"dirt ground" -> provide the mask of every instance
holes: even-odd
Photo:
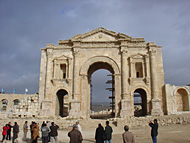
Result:
[[[178,125],[160,126],[159,129],[158,142],[161,143],[190,143],[190,124],[176,124]],[[151,129],[147,126],[148,127],[135,128],[131,128],[130,130],[135,136],[135,142],[138,143],[150,143],[152,142],[150,134]],[[84,140],[83,143],[94,143],[95,141],[94,139],[95,129],[91,128],[86,128],[84,127],[82,132]],[[123,129],[115,127],[113,127],[114,132],[113,133],[112,143],[123,143],[121,134],[123,133]],[[58,134],[60,135],[58,137],[59,143],[69,143],[69,139],[67,136],[69,130],[60,130]],[[19,133],[19,137],[18,142],[21,143],[23,142],[24,143],[24,141],[22,141],[23,132],[22,131]],[[6,141],[3,143],[11,143],[10,141]],[[30,134],[31,133],[28,133],[28,138]],[[1,136],[0,140],[2,138]],[[40,139],[39,142],[41,142]]]

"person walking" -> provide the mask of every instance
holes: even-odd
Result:
[[[151,135],[153,143],[157,143],[158,127],[157,119],[154,119],[154,123],[153,124],[150,120],[149,125],[151,128]]]
[[[0,142],[3,142],[4,141],[7,134],[7,129],[8,131],[9,127],[7,123],[4,127],[3,125],[3,130],[2,134],[3,138],[2,136],[2,141]]]
[[[74,126],[73,124],[73,128],[68,134],[68,135],[70,138],[70,143],[82,143],[82,139],[83,140],[81,132],[78,130],[78,126],[75,124]]]
[[[28,126],[27,123],[29,122],[25,121],[25,124],[23,126],[23,133],[24,133],[23,137],[23,141],[26,141],[27,139]]]
[[[44,125],[41,129],[42,135],[42,143],[48,143],[48,134],[50,130],[49,129],[45,123]]]
[[[57,129],[58,131],[59,127],[59,126],[55,124],[54,123],[53,121],[51,126],[50,127],[50,131],[51,129],[50,134],[50,139],[51,143],[57,143],[58,141],[57,137],[58,135]]]
[[[12,143],[16,142],[15,141],[18,137],[19,130],[19,126],[18,126],[17,122],[15,122],[13,128],[13,134]]]
[[[122,134],[123,142],[124,143],[135,143],[134,136],[132,132],[129,132],[129,128],[126,124],[124,127],[125,132]]]
[[[104,143],[105,137],[104,129],[101,124],[98,124],[98,128],[96,130],[95,137],[96,143]]]
[[[8,123],[9,129],[7,129],[7,133],[6,140],[11,140],[11,129],[13,126],[12,127],[11,122]]]
[[[106,121],[105,134],[106,140],[105,138],[105,143],[109,143],[107,142],[111,143],[112,135],[112,133],[113,131],[111,126],[109,126],[109,121]]]
[[[37,143],[37,139],[40,137],[39,134],[39,128],[37,124],[38,123],[35,123],[32,130],[33,132],[33,138],[32,143]]]

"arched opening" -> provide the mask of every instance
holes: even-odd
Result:
[[[58,116],[64,117],[68,116],[68,92],[66,90],[62,89],[61,89],[57,92],[56,96],[57,94],[56,103],[56,110],[55,114]]]
[[[188,94],[186,90],[181,88],[182,89],[178,89],[176,93],[176,107],[178,112],[183,111],[189,111],[189,105]]]
[[[89,67],[88,74],[88,80],[90,87],[90,107],[91,113],[90,117],[94,119],[105,119],[110,118],[115,116],[115,97],[114,93],[115,89],[114,78],[114,72],[111,66],[107,63],[100,62],[96,62]]]
[[[13,99],[13,106],[18,106],[20,102],[19,99],[15,99],[14,101]]]
[[[134,116],[138,117],[147,115],[147,97],[146,92],[142,89],[136,89],[134,92]]]
[[[1,102],[1,112],[6,112],[8,103],[8,100],[6,99],[2,99]]]

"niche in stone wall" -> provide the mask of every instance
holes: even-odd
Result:
[[[60,64],[60,71],[61,69],[60,74],[60,79],[66,79],[66,64]]]
[[[136,78],[142,78],[143,76],[143,69],[142,62],[139,62],[135,63],[135,66]]]
[[[60,79],[58,80],[65,79],[69,79],[69,70],[70,64],[69,66],[71,58],[64,56],[60,56],[62,57],[58,57],[53,60],[54,64],[53,73],[54,71],[53,78],[56,79]]]

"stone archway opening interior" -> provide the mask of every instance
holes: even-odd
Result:
[[[136,89],[134,92],[134,116],[138,117],[147,115],[147,97],[146,92],[142,89]]]
[[[177,107],[176,105],[177,108],[178,113],[180,111],[189,111],[189,105],[188,94],[186,90],[184,89],[178,89],[176,93],[176,101]]]
[[[56,111],[56,115],[59,116],[64,117],[68,116],[68,103],[66,98],[68,97],[68,92],[66,90],[62,89],[58,91],[57,94],[57,100],[56,107],[57,105]]]
[[[115,108],[115,97],[114,93],[115,89],[114,78],[114,72],[112,67],[107,63],[102,62],[98,62],[93,64],[89,67],[88,74],[88,79],[90,87],[90,102],[91,118],[109,118],[114,116],[114,112],[116,111],[112,110]],[[99,113],[102,113],[102,110],[105,114],[104,115]]]

